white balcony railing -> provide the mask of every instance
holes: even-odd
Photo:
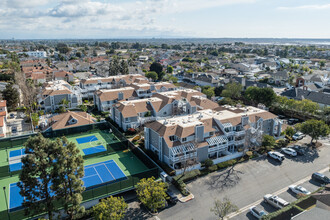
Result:
[[[242,131],[236,131],[234,135],[236,136],[240,136],[245,135],[245,131],[244,130]]]

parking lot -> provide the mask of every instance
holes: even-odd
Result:
[[[12,112],[10,112],[9,116],[7,119],[7,128],[8,134],[6,134],[11,136],[18,135],[19,135],[33,131],[32,130],[32,126],[30,122],[31,121],[27,121],[27,117],[22,113]]]
[[[221,200],[226,196],[235,204],[237,205],[242,212],[231,219],[243,219],[254,218],[247,212],[250,206],[257,205],[269,213],[276,210],[262,201],[264,195],[269,194],[273,194],[278,195],[289,202],[296,200],[295,195],[288,191],[288,186],[298,182],[301,185],[310,191],[314,191],[319,187],[310,180],[311,174],[321,170],[325,170],[325,174],[329,176],[330,150],[329,139],[321,140],[323,146],[318,149],[308,149],[306,156],[288,157],[281,163],[265,156],[260,157],[237,165],[234,168],[212,173],[202,178],[199,178],[186,185],[196,198],[186,203],[180,203],[168,209],[163,210],[158,216],[161,219],[216,219],[215,215],[210,210],[213,206],[215,198]],[[310,142],[310,138],[307,137],[297,143],[302,144]]]

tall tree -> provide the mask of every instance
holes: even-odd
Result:
[[[238,207],[230,201],[228,197],[225,197],[222,201],[219,200],[215,200],[214,203],[214,207],[213,207],[209,210],[214,213],[218,218],[222,220],[229,214],[233,212],[237,212],[238,211]]]
[[[128,206],[125,201],[123,197],[111,197],[101,200],[101,202],[95,206],[93,208],[93,213],[96,220],[120,220],[124,218],[127,211]]]
[[[324,121],[312,119],[307,121],[306,121],[299,125],[297,128],[299,130],[303,133],[310,136],[312,138],[311,140],[311,144],[315,139],[317,143],[317,141],[320,137],[324,137],[328,135],[329,135],[330,131],[329,127]]]
[[[163,182],[157,181],[156,182],[154,177],[153,177],[146,179],[144,178],[139,181],[141,182],[138,182],[136,191],[139,199],[143,204],[153,212],[155,213],[159,208],[165,207],[166,199],[166,184]]]
[[[148,78],[150,78],[154,81],[158,79],[158,76],[156,72],[151,71],[149,72],[148,72],[144,75]]]
[[[24,211],[26,215],[35,215],[43,212],[47,212],[50,220],[53,220],[53,214],[56,209],[55,205],[56,197],[53,189],[57,187],[55,182],[53,182],[53,177],[57,175],[54,168],[61,151],[62,146],[58,143],[45,138],[40,133],[36,136],[30,137],[25,144],[25,150],[26,156],[22,158],[22,171],[19,177],[20,181],[18,185],[20,189],[20,193],[25,199],[22,205],[27,208]]]
[[[110,62],[109,69],[109,75],[111,76],[118,75],[120,71],[120,64],[118,59],[117,56],[114,56]]]
[[[82,194],[85,189],[83,186],[83,182],[81,179],[84,175],[84,168],[83,163],[84,161],[81,155],[79,150],[73,142],[69,142],[64,136],[62,139],[57,138],[56,142],[64,147],[60,148],[61,152],[59,155],[58,161],[55,165],[55,171],[58,175],[54,176],[54,181],[56,187],[54,189],[58,198],[62,198],[62,201],[64,205],[64,209],[69,217],[69,219],[73,219],[76,214],[84,210],[80,205],[82,201]]]
[[[64,112],[66,112],[66,108],[70,107],[69,106],[70,101],[65,98],[61,100],[60,103],[62,105]]]
[[[7,102],[7,106],[9,110],[13,110],[18,106],[19,98],[19,94],[16,88],[13,87],[13,83],[8,83],[5,88],[2,92],[3,97]]]
[[[123,60],[122,59],[120,66],[120,73],[123,75],[128,75],[129,73],[128,65],[127,61]]]
[[[153,71],[157,73],[158,74],[158,78],[160,79],[163,77],[160,77],[162,73],[163,69],[162,65],[161,64],[157,62],[153,62],[150,66],[150,71]]]
[[[236,99],[236,100],[240,98],[241,96],[242,89],[242,85],[237,83],[228,83],[225,87],[225,88],[222,92],[222,96],[225,97],[231,98],[232,99]]]

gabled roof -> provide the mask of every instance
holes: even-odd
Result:
[[[87,113],[85,112],[74,112],[68,111],[68,112],[57,115],[54,116],[49,119],[48,122],[51,125],[47,128],[47,130],[50,126],[52,130],[57,130],[66,128],[70,128],[85,125],[92,124],[96,122],[96,119]],[[78,121],[74,124],[70,124],[69,121],[73,118],[77,120]]]
[[[116,100],[117,100],[119,96],[119,92],[123,94],[123,100],[125,100],[136,96],[135,89],[132,87],[122,87],[124,88],[117,89],[103,90],[99,90],[95,92],[98,97],[100,98],[101,102]]]
[[[327,105],[330,105],[330,94],[321,92],[310,91],[304,90],[297,88],[293,89],[291,89],[283,92],[281,95],[284,96],[291,98],[294,98],[299,100],[308,99],[314,102]]]

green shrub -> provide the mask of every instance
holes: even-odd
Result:
[[[236,162],[237,164],[237,160],[235,159],[227,161],[217,164],[218,169],[221,169],[226,168],[235,164]]]
[[[248,157],[248,158],[252,158],[253,154],[253,152],[251,151],[247,151],[246,154]]]
[[[191,171],[186,172],[183,174],[178,175],[173,178],[176,181],[180,181],[180,180],[184,182],[186,182],[190,180],[194,179],[200,175],[201,174],[200,170],[196,169]]]
[[[213,164],[213,160],[209,159],[206,159],[204,162],[205,167],[207,168],[213,166],[214,162]]]
[[[217,165],[213,165],[211,166],[210,166],[207,168],[209,172],[213,172],[217,170],[218,170],[218,169]]]

